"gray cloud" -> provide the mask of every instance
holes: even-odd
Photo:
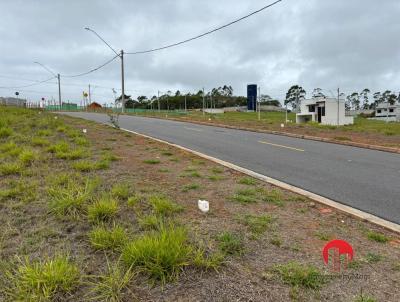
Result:
[[[150,54],[135,56],[126,56],[126,86],[129,94],[151,96],[161,91],[178,89],[182,91],[194,90],[229,84],[233,86],[236,93],[245,94],[246,83],[258,83],[264,92],[282,99],[290,85],[299,83],[309,91],[318,86],[328,91],[336,89],[339,85],[344,91],[360,90],[367,87],[373,90],[399,90],[400,73],[396,67],[400,64],[399,42],[397,35],[400,30],[400,24],[397,20],[400,12],[400,3],[396,0],[375,1],[371,0],[346,0],[306,1],[283,0],[278,5],[243,22],[204,38],[178,47]],[[22,1],[2,0],[0,4],[2,15],[0,19],[0,86],[22,85],[32,83],[23,79],[43,80],[48,77],[48,73],[32,62],[38,60],[60,74],[76,74],[95,67],[112,57],[113,53],[93,35],[82,28],[88,26],[96,30],[117,50],[133,51],[155,47],[184,39],[230,21],[266,4],[263,0],[245,1],[224,0],[220,1],[165,0],[131,1],[75,1]],[[62,78],[63,97],[72,101],[79,101],[88,84],[92,84],[94,96],[100,103],[112,99],[111,87],[120,88],[120,61],[116,60],[103,69],[84,77],[76,78]],[[19,90],[23,96],[36,100],[43,96],[49,98],[58,96],[55,83],[48,83]],[[0,95],[12,95],[16,89],[0,89]]]

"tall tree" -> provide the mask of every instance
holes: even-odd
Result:
[[[381,92],[375,92],[373,95],[374,103],[370,105],[371,109],[375,109],[377,105],[381,103],[383,101]]]
[[[382,98],[383,102],[387,102],[391,105],[394,105],[396,102],[397,98],[396,94],[392,93],[390,90],[386,90],[382,95]]]
[[[366,88],[362,90],[360,94],[360,98],[361,96],[363,101],[362,108],[365,109],[369,109],[370,105],[369,104],[369,98],[368,93],[369,95],[370,91],[368,88]]]
[[[360,98],[358,93],[357,92],[353,92],[350,96],[350,100],[352,108],[356,110],[359,110],[360,108]]]
[[[293,110],[298,112],[300,108],[300,102],[305,98],[306,92],[302,87],[298,85],[293,85],[295,86],[290,87],[287,93],[286,92],[286,97],[284,103],[286,105],[288,104],[292,106]]]

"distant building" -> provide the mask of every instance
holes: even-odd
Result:
[[[89,107],[87,108],[92,109],[99,109],[103,107],[98,103],[94,102],[93,102],[87,106]]]
[[[340,100],[333,98],[315,98],[311,99],[303,100],[300,105],[300,113],[296,113],[296,123],[303,123],[311,121],[319,123],[323,125],[344,125],[353,124],[354,120],[352,116],[346,116],[345,108],[345,104],[344,100]]]
[[[0,97],[0,105],[14,106],[25,107],[26,107],[27,101],[24,99],[17,98],[11,97]]]
[[[400,104],[397,104],[391,105],[387,102],[385,102],[377,105],[375,111],[375,117],[371,119],[379,120],[396,122],[400,122]]]

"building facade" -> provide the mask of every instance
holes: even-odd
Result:
[[[400,122],[400,104],[395,104],[391,105],[387,102],[379,104],[378,104],[375,110],[375,117],[371,119],[380,120],[391,122]]]
[[[302,101],[300,105],[300,113],[296,113],[296,123],[315,122],[319,123],[323,125],[336,125],[334,126],[354,124],[354,118],[351,116],[346,116],[345,105],[345,101],[341,99],[329,98],[314,98],[312,99],[307,99]]]

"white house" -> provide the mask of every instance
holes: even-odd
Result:
[[[352,116],[346,116],[345,107],[345,101],[341,99],[329,98],[315,98],[303,100],[300,104],[300,113],[296,113],[296,123],[304,123],[310,121],[317,122],[324,125],[344,125],[353,124],[354,120]]]
[[[389,121],[395,121],[400,122],[400,104],[397,104],[391,105],[387,102],[383,102],[385,103],[378,104],[375,110],[375,117],[371,119]]]

